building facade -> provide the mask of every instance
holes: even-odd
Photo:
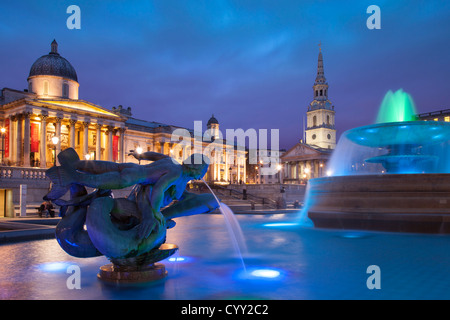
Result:
[[[128,155],[131,150],[153,151],[169,155],[181,162],[194,152],[194,141],[202,146],[202,150],[211,145],[211,141],[199,141],[192,130],[161,123],[132,118],[131,108],[114,107],[110,110],[90,102],[80,99],[78,93],[79,85],[76,71],[69,61],[60,55],[57,42],[53,40],[49,54],[42,56],[32,64],[28,78],[28,89],[23,91],[7,88],[2,89],[0,99],[0,122],[2,141],[1,166],[47,169],[57,163],[56,155],[61,151],[70,147],[74,148],[82,160],[104,160],[118,162],[138,162],[135,158]],[[221,154],[215,153],[211,160],[211,165],[206,177],[206,181],[229,181],[230,176],[235,177],[235,181],[246,180],[245,167],[246,152],[234,146],[225,146],[213,150],[223,150]],[[190,133],[189,141],[180,150],[178,141],[172,141],[172,133],[177,129],[184,129]],[[213,116],[207,124],[215,131],[219,131],[219,122]]]
[[[450,122],[450,109],[442,109],[444,110],[440,110],[432,112],[417,114],[416,117],[417,120],[430,121],[439,121]]]
[[[308,107],[307,114],[306,112],[307,120],[305,134],[305,143],[309,145],[313,145],[323,149],[335,149],[336,143],[335,116],[334,107],[328,97],[328,84],[324,75],[323,57],[320,49],[318,60],[317,75],[313,87],[313,100]]]
[[[321,177],[326,175],[326,164],[336,146],[335,111],[334,107],[328,98],[328,84],[324,74],[323,56],[320,48],[319,53],[316,78],[313,87],[313,100],[307,108],[306,117],[306,127],[303,138],[281,156],[282,168],[281,176],[283,183],[294,184],[306,184],[309,179]]]

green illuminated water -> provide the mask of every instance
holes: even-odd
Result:
[[[415,120],[416,109],[412,97],[401,89],[400,89],[395,92],[389,90],[386,94],[381,104],[377,118],[375,123],[400,122],[407,121],[411,121]]]

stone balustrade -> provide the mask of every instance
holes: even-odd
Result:
[[[0,166],[0,180],[7,180],[11,179],[24,180],[46,180],[47,178],[45,174],[46,169],[34,168],[15,167],[7,166]]]

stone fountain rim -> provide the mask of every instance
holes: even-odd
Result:
[[[367,125],[350,129],[345,131],[342,135],[351,141],[359,145],[370,147],[385,147],[396,143],[393,143],[385,140],[383,143],[372,143],[365,139],[359,140],[349,137],[353,134],[357,134],[360,138],[363,133],[368,133],[368,130],[371,130],[381,128],[397,128],[415,126],[428,127],[433,128],[433,127],[437,128],[448,127],[450,131],[450,122],[440,121],[430,121],[416,120],[414,121],[388,122],[384,123],[379,123]],[[427,143],[422,142],[412,143],[411,144],[424,145],[422,144],[438,143],[442,142],[442,140],[430,142],[428,139]],[[404,143],[409,144],[411,143]]]

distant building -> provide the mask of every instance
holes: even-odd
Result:
[[[305,131],[305,143],[309,145],[324,149],[334,149],[336,145],[335,113],[334,107],[328,97],[328,84],[324,75],[323,57],[320,49],[318,60],[317,74],[313,88],[314,99],[313,100],[308,107],[307,114],[307,127]]]
[[[450,109],[443,109],[445,110],[441,110],[425,113],[417,114],[416,117],[417,120],[432,121],[441,121],[450,122]]]
[[[186,128],[191,134],[191,143],[173,151],[178,142],[171,140],[173,131],[181,127],[133,118],[131,108],[114,107],[110,110],[90,102],[79,99],[79,88],[78,77],[75,69],[68,60],[61,56],[58,50],[58,43],[54,40],[51,44],[51,51],[37,59],[32,65],[27,79],[29,87],[22,91],[3,87],[0,97],[0,127],[5,128],[1,134],[3,142],[1,164],[14,167],[35,168],[49,168],[55,163],[55,154],[70,147],[75,149],[81,159],[92,160],[104,160],[118,162],[138,162],[135,158],[128,155],[130,150],[154,151],[171,156],[180,162],[193,153],[194,131]],[[207,181],[229,181],[229,175],[235,176],[234,181],[245,180],[245,151],[241,151],[233,146],[225,146],[229,158],[216,154],[205,177]],[[217,119],[213,116],[207,123],[214,135],[218,134],[219,126]],[[211,142],[200,141],[203,148],[208,146]],[[58,137],[58,142],[54,143],[53,137]]]
[[[326,165],[336,145],[335,112],[334,107],[328,98],[328,84],[324,75],[323,57],[320,49],[318,59],[317,73],[313,88],[313,100],[308,107],[306,114],[307,118],[304,139],[292,147],[281,156],[282,168],[282,183],[301,184],[306,183],[308,179],[320,177],[326,175]]]

